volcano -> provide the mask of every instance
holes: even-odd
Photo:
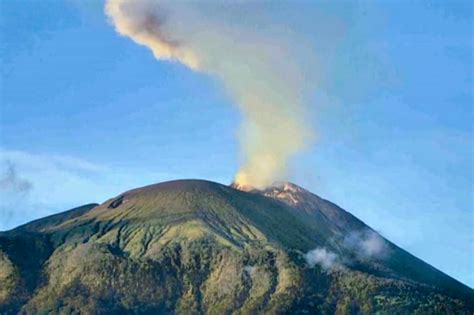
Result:
[[[348,212],[302,188],[290,183],[279,183],[265,190],[243,189],[235,185],[228,186],[201,180],[180,180],[161,183],[125,192],[101,204],[90,204],[32,222],[0,234],[0,314],[7,314],[129,314],[373,314],[472,314],[474,310],[474,294],[473,290],[393,244]]]

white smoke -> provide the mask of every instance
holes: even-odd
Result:
[[[389,250],[388,246],[386,242],[380,235],[373,231],[369,230],[365,230],[351,233],[345,237],[344,242],[347,246],[353,250],[356,255],[362,258],[380,258],[384,257],[389,254]]]
[[[157,59],[177,61],[196,71],[207,73],[219,79],[239,107],[244,117],[244,122],[239,134],[243,156],[243,163],[234,180],[238,185],[262,188],[269,185],[276,180],[284,178],[289,159],[304,148],[311,137],[312,132],[305,122],[305,110],[302,99],[303,87],[308,84],[303,69],[294,59],[295,44],[280,32],[273,32],[270,37],[262,29],[270,29],[272,24],[267,22],[264,27],[256,27],[242,19],[240,15],[251,13],[240,8],[244,3],[213,2],[209,3],[194,2],[138,0],[107,0],[105,11],[119,34],[132,38],[137,43],[149,48]],[[311,63],[307,57],[305,67]]]
[[[339,259],[338,255],[330,251],[323,247],[319,247],[312,250],[305,254],[304,257],[310,267],[314,267],[316,264],[321,266],[322,269],[328,271],[336,267],[340,266]]]

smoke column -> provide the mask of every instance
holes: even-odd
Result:
[[[236,185],[247,187],[263,188],[284,177],[289,159],[304,148],[311,136],[311,130],[304,121],[305,112],[302,100],[302,88],[305,82],[303,73],[292,56],[292,46],[280,33],[273,36],[264,36],[258,26],[243,22],[231,16],[236,4],[216,2],[212,5],[198,2],[174,2],[143,0],[107,0],[105,11],[119,34],[129,37],[137,43],[149,48],[157,59],[177,61],[196,71],[218,77],[243,114],[244,121],[239,133],[243,156],[243,163],[235,178]]]

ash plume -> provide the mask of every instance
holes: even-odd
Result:
[[[236,4],[220,2],[215,3],[154,1],[148,0],[107,0],[105,11],[119,34],[129,37],[137,43],[149,48],[157,59],[179,62],[193,70],[211,75],[219,79],[242,113],[244,121],[239,133],[243,162],[235,178],[235,182],[239,185],[263,188],[275,181],[284,178],[289,159],[303,149],[310,139],[312,133],[305,121],[305,110],[302,98],[303,88],[307,82],[301,67],[292,53],[296,48],[287,37],[278,32],[268,36],[262,31],[231,12],[242,3]]]

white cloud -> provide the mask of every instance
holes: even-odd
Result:
[[[0,230],[9,229],[32,220],[89,203],[100,203],[127,190],[154,183],[177,178],[181,174],[171,174],[138,169],[126,169],[101,165],[85,159],[71,156],[52,154],[41,154],[0,148],[0,186],[4,186],[4,189],[0,189]]]
[[[389,254],[389,250],[388,245],[384,239],[380,235],[373,231],[369,230],[365,230],[351,233],[345,237],[344,242],[346,246],[352,249],[356,255],[362,258],[382,258]]]
[[[8,150],[0,148],[0,160],[9,160],[18,165],[21,165],[27,168],[27,170],[35,170],[48,168],[49,169],[54,168],[65,169],[76,172],[98,172],[107,169],[103,166],[84,159],[70,156],[54,154],[44,154],[32,153],[16,150]]]
[[[92,202],[96,202],[97,192],[101,190],[97,186],[97,180],[100,176],[103,168],[85,160],[67,156],[55,155],[35,154],[19,151],[0,149],[0,206],[0,230],[8,229],[33,219]]]
[[[23,179],[28,181],[33,187],[30,192],[30,202],[42,207],[66,206],[71,204],[78,205],[85,201],[84,192],[90,193],[89,202],[93,202],[95,197],[94,190],[97,181],[103,173],[105,168],[83,159],[67,156],[39,154],[35,154],[22,151],[4,150],[0,150],[0,162],[8,161],[13,164],[16,171]],[[10,196],[11,192],[2,191],[2,196],[6,195]]]
[[[323,247],[319,247],[312,250],[305,254],[304,256],[309,266],[313,267],[317,264],[321,266],[324,270],[328,271],[336,267],[340,266],[339,259],[338,255],[330,251]]]

